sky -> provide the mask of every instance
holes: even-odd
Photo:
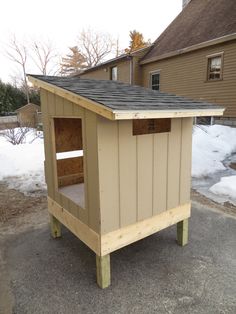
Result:
[[[0,79],[4,81],[11,81],[12,76],[18,75],[19,71],[16,64],[9,60],[6,56],[7,45],[14,34],[18,41],[29,45],[32,40],[44,41],[51,40],[61,56],[69,52],[68,47],[75,46],[78,35],[83,29],[91,28],[96,31],[103,32],[109,32],[115,39],[119,38],[119,45],[122,50],[129,45],[129,31],[134,29],[142,33],[145,39],[153,41],[157,38],[168,25],[180,12],[182,8],[182,0],[148,0],[144,1],[130,0],[110,1],[112,0],[68,0],[64,1],[58,0],[42,0],[38,1],[26,0],[9,0],[3,2],[1,8],[0,31]],[[28,63],[27,72],[37,74],[37,69],[32,63]]]

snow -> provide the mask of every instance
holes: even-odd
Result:
[[[230,201],[235,205],[236,205],[236,175],[232,176],[226,177],[221,177],[220,182],[219,182],[213,185],[210,189],[211,192],[217,195],[225,196],[229,197]]]
[[[193,177],[193,187],[203,194],[219,202],[230,201],[236,205],[236,173],[233,169],[229,168],[229,163],[233,161],[236,156],[236,128],[227,127],[227,126],[214,125],[212,126],[194,126],[193,137],[192,175]],[[44,176],[44,149],[42,133],[37,133],[41,136],[36,137],[35,131],[31,130],[27,135],[24,143],[19,145],[13,145],[7,141],[0,133],[0,180],[4,180],[10,187],[18,190],[26,194],[35,195],[39,192],[46,191],[46,186]],[[73,155],[66,153],[59,153],[57,158],[65,158],[84,155],[82,151],[74,151]]]
[[[230,127],[218,125],[211,126],[195,126],[193,134],[193,142],[192,165],[192,176],[198,178],[205,177],[226,169],[223,162],[226,158],[234,152],[236,152],[236,129]]]
[[[26,136],[25,143],[17,145],[13,145],[7,141],[3,136],[0,136],[0,180],[4,180],[10,188],[16,189],[26,194],[31,193],[36,193],[46,189],[46,186],[44,178],[44,149],[42,133],[37,132],[37,138],[35,131],[31,130]]]

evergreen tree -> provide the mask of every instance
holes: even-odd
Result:
[[[128,53],[135,51],[135,50],[143,48],[148,46],[149,44],[150,46],[150,41],[148,41],[146,42],[143,37],[143,34],[135,30],[131,31],[130,31],[129,35],[130,39],[130,43],[129,47],[125,49],[125,52]]]
[[[85,67],[86,69],[86,60],[82,54],[80,52],[77,46],[73,46],[75,47],[69,47],[71,53],[66,55],[66,57],[62,58],[61,70],[62,74],[62,75],[71,76],[69,75],[79,74]]]
[[[12,85],[8,83],[7,84],[0,81],[0,115],[6,115],[27,104],[27,99],[25,94],[23,90],[22,89]],[[34,89],[30,89],[29,92],[30,101],[33,103],[40,105],[40,102],[39,95],[38,91]]]

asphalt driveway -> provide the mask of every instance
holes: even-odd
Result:
[[[195,204],[192,210],[192,217],[190,221],[190,243],[182,249],[175,242],[176,227],[171,227],[111,254],[112,284],[109,288],[102,290],[97,287],[95,275],[95,254],[67,230],[63,229],[63,238],[55,240],[50,238],[48,226],[44,223],[37,227],[1,236],[0,281],[0,314],[7,314],[14,313],[19,314],[102,313],[173,313],[177,314],[190,313],[204,314],[217,313],[236,313],[236,219],[223,213],[217,213]]]

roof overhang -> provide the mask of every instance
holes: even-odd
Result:
[[[113,110],[104,105],[72,92],[65,89],[41,80],[32,76],[28,75],[28,79],[33,85],[46,90],[54,94],[64,98],[80,106],[104,117],[110,120],[120,120],[143,119],[166,118],[176,118],[208,116],[222,116],[225,109],[222,107],[218,107],[209,109],[200,109],[168,110]]]
[[[236,40],[236,33],[235,33],[228,35],[204,42],[194,45],[181,49],[167,53],[150,58],[141,60],[141,61],[138,63],[142,65],[169,58],[180,55],[190,52],[200,49],[215,45],[230,41],[235,40]]]

